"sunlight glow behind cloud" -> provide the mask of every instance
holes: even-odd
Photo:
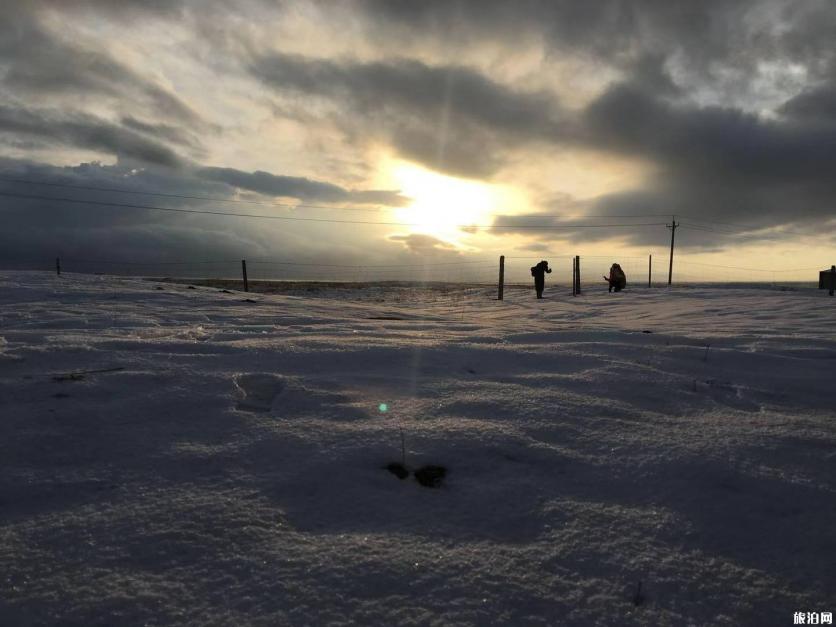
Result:
[[[416,224],[410,231],[414,233],[427,234],[460,246],[463,233],[458,225],[476,225],[490,223],[493,213],[501,209],[502,194],[494,185],[443,175],[406,162],[396,162],[392,168],[392,176],[402,194],[414,200],[406,207],[394,210],[398,220]]]

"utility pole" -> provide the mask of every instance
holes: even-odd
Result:
[[[674,251],[675,231],[679,224],[675,220],[675,215],[673,215],[671,224],[665,226],[671,230],[671,244],[670,253],[669,270],[668,285],[671,285],[672,281],[672,277],[673,259]]]

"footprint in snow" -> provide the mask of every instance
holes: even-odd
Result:
[[[258,412],[267,412],[271,410],[274,401],[287,387],[286,381],[282,377],[271,374],[261,374],[256,373],[240,375],[234,380],[243,397],[237,404],[237,408],[245,411]]]

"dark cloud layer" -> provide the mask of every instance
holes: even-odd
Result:
[[[84,113],[66,113],[52,109],[23,108],[0,105],[0,132],[46,140],[53,144],[99,150],[111,154],[137,160],[141,162],[177,168],[183,165],[184,161],[175,151],[164,144],[148,138],[130,129]]]
[[[493,40],[511,48],[531,34],[542,40],[554,55],[581,56],[619,67],[630,68],[647,56],[674,57],[690,69],[717,78],[717,70],[724,66],[737,68],[749,74],[763,62],[800,63],[817,75],[828,72],[834,53],[832,43],[836,25],[836,15],[829,0],[739,0],[733,3],[722,0],[602,0],[594,2],[578,2],[574,0],[473,0],[413,2],[409,0],[355,0],[353,5],[363,11],[373,25],[376,35],[404,39],[432,37],[437,41],[470,42]]]
[[[205,176],[206,170],[158,168],[139,169],[124,165],[83,164],[71,167],[58,167],[0,157],[0,211],[5,227],[0,230],[0,264],[34,261],[39,268],[57,256],[73,260],[104,260],[112,264],[67,266],[78,270],[110,272],[124,269],[120,263],[152,260],[156,262],[252,258],[259,259],[317,260],[321,262],[360,265],[369,258],[369,251],[355,250],[346,243],[336,242],[309,234],[298,223],[250,220],[119,207],[126,204],[241,213],[243,206],[235,204],[237,188],[247,189],[221,177],[216,180]],[[326,183],[261,174],[269,181],[274,179],[271,187],[259,193],[320,198],[316,192],[322,189],[343,198],[354,198],[354,193]],[[50,197],[118,204],[114,206],[49,201]],[[295,182],[296,189],[282,188],[276,182],[286,178]],[[300,214],[276,207],[273,214],[292,217]],[[396,254],[401,247],[392,243],[390,253]],[[169,272],[177,269],[155,268],[154,272]],[[258,213],[270,213],[270,209],[260,208]],[[250,212],[251,206],[243,205],[244,212]],[[248,173],[238,172],[245,180]]]
[[[780,108],[780,112],[797,123],[804,124],[836,126],[836,80],[832,83],[810,88],[790,99]]]
[[[391,206],[405,206],[410,200],[394,190],[368,190],[352,191],[331,183],[317,181],[302,177],[281,176],[262,171],[246,172],[230,168],[206,167],[198,170],[197,175],[204,179],[226,183],[231,186],[269,196],[297,198],[304,201],[313,201],[335,203],[373,204]]]
[[[446,114],[456,117],[465,116],[475,123],[488,126],[510,134],[529,135],[558,127],[554,110],[555,100],[548,94],[519,92],[494,81],[473,70],[453,65],[434,67],[416,60],[400,59],[384,62],[358,62],[336,61],[273,53],[256,59],[251,67],[255,75],[280,89],[295,89],[308,94],[322,95],[347,101],[359,110],[381,110],[391,106],[411,111],[417,116],[431,118]]]
[[[283,54],[273,52],[256,57],[250,65],[253,75],[282,94],[294,92],[313,98],[325,98],[335,106],[343,122],[363,126],[364,131],[376,137],[385,137],[406,156],[434,168],[468,176],[486,175],[495,170],[500,161],[494,154],[520,143],[540,141],[544,136],[556,138],[563,132],[557,100],[550,94],[517,91],[471,69],[454,65],[431,66],[417,60],[397,59],[376,62],[340,61]]]
[[[826,105],[830,92],[817,90],[792,98],[781,110],[784,115],[768,118],[732,108],[684,103],[647,89],[641,81],[628,81],[612,86],[581,112],[579,128],[586,146],[626,157],[638,157],[654,165],[657,173],[636,190],[607,195],[571,206],[572,213],[580,211],[599,216],[610,216],[619,223],[619,216],[639,214],[677,214],[697,225],[717,228],[690,234],[687,241],[697,247],[705,247],[707,242],[750,241],[765,238],[796,237],[799,228],[811,232],[835,218],[836,182],[832,166],[836,151],[836,127]],[[545,231],[543,237],[595,241],[611,237],[616,230]],[[642,245],[661,241],[656,231],[636,229],[627,232],[626,241]],[[525,224],[526,219],[500,215],[495,223],[511,226]],[[573,223],[558,219],[544,224],[553,226]],[[722,226],[724,222],[744,224]]]
[[[834,217],[833,203],[836,196],[836,180],[832,175],[832,165],[836,150],[836,126],[807,117],[801,122],[790,119],[767,119],[733,109],[717,107],[678,106],[626,84],[612,87],[584,112],[592,144],[628,155],[639,155],[657,165],[658,174],[644,187],[636,203],[636,195],[615,196],[595,202],[593,210],[617,213],[641,209],[684,214],[707,221],[739,221],[759,227],[820,224]]]

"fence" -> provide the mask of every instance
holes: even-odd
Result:
[[[151,278],[171,281],[178,280],[260,292],[303,292],[314,295],[338,291],[353,290],[357,298],[364,298],[359,287],[374,288],[371,292],[376,300],[435,300],[455,297],[462,291],[476,289],[484,291],[485,297],[496,298],[501,264],[496,257],[454,261],[413,264],[383,264],[353,265],[269,259],[246,259],[137,262],[69,257],[62,257],[51,261],[19,262],[17,266],[66,273],[100,274]],[[606,290],[610,266],[616,259],[628,277],[628,289],[633,290],[666,286],[668,282],[668,256],[663,254],[648,256],[624,255],[558,255],[543,253],[535,256],[504,255],[502,271],[504,287],[531,289],[532,280],[530,268],[542,259],[548,260],[552,271],[546,279],[546,293],[571,295],[580,288],[580,294]],[[789,288],[815,287],[820,267],[772,269],[705,263],[682,256],[675,259],[673,285],[678,286],[713,283],[742,284],[758,284]],[[579,285],[575,285],[576,263],[580,270]],[[810,276],[809,281],[792,280],[800,275]]]
[[[64,275],[75,273],[145,278],[264,293],[300,294],[310,296],[338,296],[355,300],[370,300],[378,302],[407,302],[458,303],[467,291],[478,290],[488,298],[496,289],[497,263],[495,258],[449,262],[431,262],[419,264],[385,264],[351,265],[315,262],[257,259],[133,262],[72,257],[59,257],[47,263],[43,260],[18,265],[29,269],[48,270]]]

